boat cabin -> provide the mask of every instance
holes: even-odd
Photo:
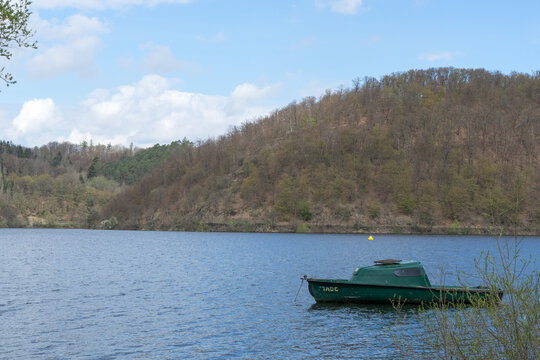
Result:
[[[378,285],[407,286],[413,286],[430,287],[431,285],[422,265],[417,261],[405,261],[390,259],[375,261],[375,265],[357,268],[348,282],[352,283]]]

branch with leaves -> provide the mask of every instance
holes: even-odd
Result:
[[[27,0],[9,1],[11,0],[0,0],[0,57],[10,60],[13,54],[12,51],[13,48],[37,48],[37,42],[30,39],[36,33],[28,28],[28,20],[31,13],[29,9],[31,1]],[[16,83],[12,75],[5,71],[5,67],[0,68],[0,79],[4,81],[7,86]]]

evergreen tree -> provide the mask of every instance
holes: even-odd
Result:
[[[54,168],[55,167],[59,166],[62,160],[62,155],[60,151],[58,151],[56,156],[52,159],[51,164]]]
[[[88,169],[87,174],[87,180],[88,180],[97,176],[97,163],[99,159],[97,155],[93,158],[93,159],[91,164]]]

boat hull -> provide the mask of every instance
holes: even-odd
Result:
[[[317,302],[346,302],[369,303],[389,303],[397,301],[403,302],[409,304],[414,304],[440,302],[457,303],[471,303],[472,299],[485,298],[491,296],[497,296],[500,300],[502,297],[502,292],[494,294],[485,288],[436,287],[409,286],[379,285],[355,283],[345,280],[307,279],[309,291]]]

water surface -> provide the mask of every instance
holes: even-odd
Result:
[[[399,316],[391,307],[359,305],[316,305],[304,285],[295,304],[293,300],[303,275],[328,278],[348,278],[356,266],[371,264],[374,259],[391,258],[421,260],[433,284],[443,277],[448,284],[457,283],[456,270],[473,271],[473,261],[484,250],[496,251],[496,240],[488,237],[418,236],[375,236],[375,241],[367,241],[367,235],[318,235],[154,232],[11,229],[1,229],[0,234],[0,359],[70,359],[74,358],[111,359],[158,358],[162,359],[299,358],[387,359],[399,357],[392,345],[387,330]],[[521,245],[523,254],[538,257],[540,250],[540,238],[524,238]]]

